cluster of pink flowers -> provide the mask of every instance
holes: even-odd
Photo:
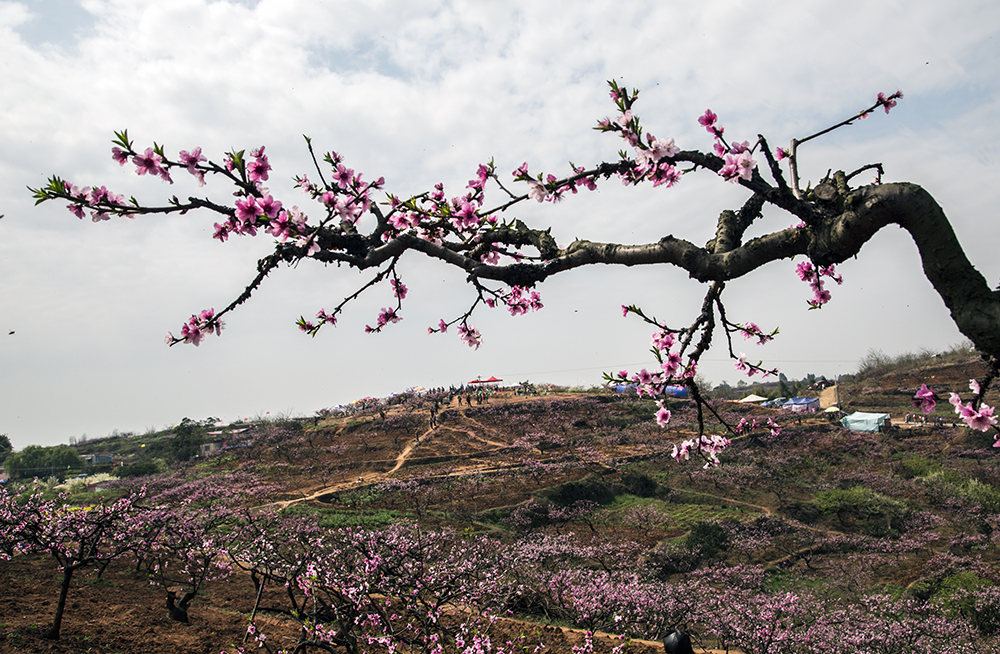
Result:
[[[634,166],[619,173],[624,184],[635,184],[645,181],[653,182],[654,187],[664,185],[669,188],[679,181],[682,173],[673,164],[671,159],[681,151],[672,137],[661,139],[647,133],[643,144],[642,130],[637,116],[633,114],[631,107],[637,96],[637,91],[630,96],[625,88],[619,88],[616,83],[612,82],[611,96],[621,113],[613,122],[610,118],[604,118],[598,121],[598,130],[618,132],[621,137],[635,151]]]
[[[163,165],[164,161],[162,153],[151,147],[152,148],[146,148],[143,154],[134,154],[132,157],[132,162],[136,167],[136,173],[141,176],[148,174],[154,176],[158,176],[166,182],[173,183],[168,171],[168,167]],[[128,159],[128,153],[116,147],[112,149],[112,155],[114,160],[118,161],[120,165],[124,165]]]
[[[888,114],[891,109],[895,107],[897,103],[896,100],[902,98],[904,94],[898,90],[887,97],[882,91],[877,94],[877,103],[883,107],[886,114]]]
[[[719,463],[718,454],[731,444],[730,440],[720,435],[703,435],[696,439],[686,440],[674,446],[671,454],[676,461],[689,460],[692,450],[697,452],[707,460],[704,467],[708,468]]]
[[[748,340],[752,338],[758,338],[758,345],[763,345],[772,340],[773,340],[773,334],[767,334],[763,333],[759,326],[752,322],[748,322],[738,329],[744,333],[744,340]]]
[[[735,435],[742,435],[751,433],[758,428],[758,424],[756,418],[748,419],[745,417],[742,418],[734,429]],[[781,432],[781,427],[768,416],[767,423],[769,433],[773,436],[778,436]]]
[[[194,176],[198,182],[199,186],[204,186],[205,182],[204,178],[205,170],[198,168],[198,164],[207,160],[202,154],[201,147],[196,147],[190,152],[183,150],[179,152],[179,161],[181,165],[186,167],[190,174]]]
[[[469,181],[465,194],[447,200],[443,184],[437,182],[432,193],[420,195],[405,201],[391,195],[389,199],[391,210],[386,219],[390,228],[384,231],[382,238],[388,240],[406,231],[413,231],[418,238],[439,243],[448,232],[454,233],[462,238],[475,238],[481,230],[493,227],[498,222],[495,216],[481,213],[485,197],[484,191],[487,180],[495,175],[492,161],[488,164],[479,164],[475,179]],[[376,187],[381,187],[383,181],[380,177]]]
[[[165,339],[168,346],[180,342],[190,343],[198,347],[205,336],[214,333],[219,336],[224,325],[221,320],[216,319],[214,309],[205,309],[200,314],[194,315],[181,327],[181,335],[178,339],[169,331]]]
[[[956,412],[960,417],[970,428],[982,431],[986,431],[991,427],[997,425],[997,419],[993,416],[994,412],[994,408],[981,403],[979,410],[974,409],[971,403],[963,404],[959,395],[951,393],[948,401],[954,406]],[[994,447],[1000,447],[1000,439],[994,443]]]
[[[671,411],[667,410],[663,405],[664,400],[661,399],[656,401],[658,409],[655,415],[655,420],[660,427],[666,427],[671,418]]]
[[[926,384],[922,384],[920,388],[915,395],[913,403],[914,407],[920,409],[925,415],[934,412],[937,398],[933,390],[929,388]]]
[[[293,236],[305,233],[307,217],[295,206],[291,214],[282,208],[282,203],[267,193],[260,197],[249,195],[235,201],[234,216],[224,223],[215,223],[213,238],[225,242],[231,233],[242,235],[255,236],[259,225],[263,225],[266,232],[284,241]]]
[[[468,346],[478,350],[478,349],[481,344],[482,337],[475,325],[469,325],[462,323],[457,329],[460,339]]]
[[[624,127],[621,136],[634,147],[636,165],[627,174],[622,176],[623,183],[634,184],[644,180],[652,181],[654,187],[664,185],[668,188],[679,182],[682,173],[668,160],[681,151],[672,137],[661,139],[647,132],[645,146],[640,139],[636,138],[637,134]]]
[[[396,308],[382,308],[377,318],[375,328],[368,325],[365,326],[365,333],[376,333],[381,331],[383,327],[390,323],[398,323],[401,319]]]
[[[661,354],[662,360],[660,366],[667,379],[676,377],[682,366],[680,351],[671,349],[677,343],[673,333],[663,328],[652,334],[651,341],[652,347]],[[682,372],[683,378],[694,378],[696,362],[690,361],[686,368]]]
[[[796,272],[800,279],[808,283],[814,292],[814,298],[808,301],[810,308],[819,308],[831,300],[831,294],[824,287],[823,277],[828,277],[832,279],[839,285],[843,282],[842,276],[836,273],[834,264],[825,267],[815,266],[809,261],[797,263]]]
[[[965,404],[957,393],[949,393],[949,401],[960,418],[968,427],[984,432],[997,425],[997,419],[994,415],[994,408],[985,404],[980,403],[978,410],[974,406],[975,400]],[[937,396],[935,392],[924,383],[914,396],[913,405],[925,414],[929,414],[935,411]],[[980,384],[974,378],[968,385],[977,398],[981,398],[982,392]],[[1000,447],[1000,433],[994,445],[994,447]]]
[[[692,359],[685,367],[679,350],[670,350],[677,344],[673,333],[665,329],[660,329],[652,334],[651,343],[660,361],[660,371],[651,372],[644,368],[631,374],[626,370],[619,371],[616,381],[624,383],[635,383],[639,397],[658,397],[663,395],[670,382],[679,379],[692,379],[696,374],[696,362]],[[662,427],[669,418],[669,411],[665,411],[661,403],[657,421]],[[629,307],[623,307],[625,316],[630,311]]]
[[[122,195],[115,194],[104,187],[76,187],[69,182],[65,182],[66,193],[77,201],[67,205],[68,210],[80,219],[84,218],[86,205],[92,207],[91,214],[93,222],[98,222],[110,219],[110,214],[99,205],[104,205],[109,208],[125,206],[125,201]]]
[[[742,351],[734,363],[735,369],[746,373],[747,376],[753,378],[756,374],[761,373],[765,376],[776,375],[778,372],[777,368],[769,370],[765,370],[762,366],[762,361],[759,361],[755,364],[747,362],[747,354]]]
[[[528,288],[515,285],[511,287],[510,293],[503,299],[509,311],[512,316],[522,315],[530,311],[536,311],[544,307],[540,300],[540,294],[536,291],[530,291],[530,294]]]
[[[717,123],[718,116],[708,108],[705,113],[697,120],[716,139],[713,148],[717,156],[724,159],[724,165],[718,174],[728,181],[734,183],[739,179],[750,180],[757,163],[752,156],[752,148],[747,141],[734,143],[728,147],[723,137],[725,128]]]
[[[297,323],[300,330],[314,336],[323,324],[337,325],[336,311],[327,315],[324,309],[320,309],[316,314],[317,324],[300,317]]]
[[[247,164],[247,176],[250,181],[259,184],[269,179],[269,173],[272,168],[265,153],[265,146],[261,146],[253,150],[250,155],[254,157],[254,161]]]
[[[268,222],[265,231],[281,241],[285,242],[290,238],[303,235],[307,232],[306,225],[308,218],[297,206],[293,206],[291,211],[280,210],[274,218]]]
[[[554,175],[548,174],[543,177],[541,173],[535,178],[529,174],[527,161],[511,173],[516,181],[522,181],[527,183],[529,187],[527,197],[538,202],[546,201],[555,203],[561,201],[566,191],[577,195],[579,185],[591,191],[596,190],[595,174],[580,175],[585,172],[585,168],[570,165],[576,175],[560,182]]]
[[[324,188],[310,182],[306,175],[296,177],[296,184],[306,194],[323,205],[329,217],[336,217],[340,219],[342,229],[346,232],[353,230],[356,223],[372,206],[371,190],[380,190],[386,181],[381,177],[373,182],[365,182],[361,173],[357,173],[344,165],[342,156],[335,152],[330,152],[325,160],[335,169],[332,176],[333,185],[328,188]],[[248,175],[259,185],[261,180],[266,180],[270,168],[262,148],[253,152],[257,160],[248,167]]]

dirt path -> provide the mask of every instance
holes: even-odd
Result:
[[[384,474],[383,479],[393,474],[399,470],[404,466],[407,459],[411,455],[413,451],[423,440],[425,436],[428,436],[433,433],[433,429],[428,430],[406,445],[396,459],[394,467]]]
[[[276,506],[280,510],[296,504],[317,500],[321,497],[328,494],[360,487],[358,482],[345,481],[321,487],[306,494],[302,488],[298,490],[302,497],[274,502],[258,507]],[[381,482],[387,479],[403,467],[418,445],[434,433],[433,427],[422,433],[415,439],[406,444],[395,460],[394,467],[384,473],[370,473],[364,481],[364,485],[369,485]]]
[[[480,435],[479,432],[457,426],[452,429],[464,432],[471,438],[495,447],[503,448],[508,447],[509,443],[494,441]],[[466,422],[470,423],[474,428],[478,428],[481,432],[486,433],[489,429],[474,419],[468,416],[468,408],[464,409],[460,409],[459,413]]]
[[[414,439],[407,443],[396,458],[392,468],[385,473],[370,473],[364,480],[364,485],[370,485],[384,481],[402,469],[419,445],[433,437],[436,428],[429,428]],[[274,506],[283,509],[293,505],[316,500],[325,495],[359,487],[358,482],[339,482],[307,492],[303,489],[298,489],[302,497],[274,502],[263,506]],[[449,429],[467,434],[469,438],[497,448],[509,447],[507,443],[493,440],[480,435],[478,431],[485,432],[490,431],[485,426],[467,415],[467,409],[460,409],[459,414],[465,424],[449,425]],[[449,476],[458,476],[484,471],[476,465],[465,469],[449,473]]]
[[[690,490],[686,489],[682,491],[685,494],[699,495],[705,497],[710,497],[719,501],[730,503],[757,509],[768,515],[773,515],[773,510],[768,507],[754,504],[724,497],[716,494]]]

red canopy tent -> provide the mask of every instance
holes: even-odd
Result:
[[[499,379],[494,376],[492,376],[486,380],[478,379],[467,382],[469,384],[498,383],[504,381],[501,379]]]

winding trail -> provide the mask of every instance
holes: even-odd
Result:
[[[504,448],[510,445],[505,442],[500,442],[491,440],[483,436],[481,436],[479,432],[458,426],[452,428],[457,431],[461,431],[465,433],[472,439],[485,443],[494,447]],[[467,423],[471,423],[473,427],[477,427],[482,433],[486,433],[492,430],[474,419],[468,416],[468,407],[464,409],[460,408],[459,413]]]
[[[337,492],[353,489],[382,482],[389,478],[402,469],[419,445],[430,439],[434,434],[437,428],[428,428],[414,439],[407,443],[395,459],[393,467],[385,473],[371,473],[364,479],[364,483],[360,485],[356,482],[346,481],[320,487],[307,493],[302,489],[297,490],[302,496],[297,498],[272,502],[257,508],[276,506],[279,510],[301,503],[319,500],[322,496]],[[476,428],[485,432],[490,430],[474,419],[468,416],[467,409],[460,408],[458,412],[463,421],[472,425],[448,425],[448,429],[464,433],[472,440],[480,441],[493,447],[500,448],[508,447],[507,443],[491,440],[478,434]],[[459,476],[472,473],[468,471],[454,471],[448,476]],[[335,436],[341,432],[342,428],[337,430]]]
[[[277,501],[263,505],[259,508],[274,506],[281,510],[300,503],[320,500],[322,496],[341,491],[359,488],[362,484],[355,482],[345,481],[321,487],[306,495],[301,489],[297,492],[303,493],[302,497],[286,500]],[[408,459],[424,437],[434,431],[429,429],[414,440],[407,443],[395,460],[394,467],[385,473],[370,473],[363,485],[371,485],[385,480],[403,467]]]
[[[767,515],[772,515],[774,511],[770,508],[762,505],[758,505],[742,501],[729,498],[715,494],[698,491],[683,489],[681,493],[706,497],[710,497],[716,500],[730,503],[757,509]]]

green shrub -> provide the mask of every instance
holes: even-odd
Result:
[[[822,514],[827,515],[835,514],[843,524],[848,517],[864,520],[879,518],[885,520],[886,529],[891,529],[893,519],[904,516],[910,511],[906,502],[877,492],[861,485],[846,489],[823,490],[818,492],[814,501],[815,506]]]
[[[960,484],[964,481],[965,477],[960,473],[953,470],[936,470],[921,478],[928,482],[938,482],[951,485]]]
[[[651,497],[655,495],[658,487],[657,481],[645,473],[633,472],[628,472],[623,477],[621,481],[621,485],[627,493],[640,497]]]
[[[143,476],[155,474],[159,472],[158,466],[152,461],[143,461],[119,467],[113,469],[113,473],[120,478]]]
[[[984,634],[990,635],[1000,631],[1000,594],[992,582],[979,577],[970,571],[962,571],[945,578],[937,585],[936,592],[931,598],[932,602],[940,606],[951,619],[965,618]]]
[[[807,524],[812,524],[821,517],[821,512],[813,502],[807,502],[796,500],[791,500],[782,504],[781,508],[781,512],[788,517],[794,520]]]
[[[612,488],[601,479],[591,476],[579,481],[572,481],[544,490],[542,495],[554,503],[563,506],[570,506],[582,500],[592,501],[602,505],[607,504],[614,500],[615,494]]]
[[[957,488],[958,494],[980,506],[983,510],[993,513],[1000,512],[1000,490],[994,486],[982,482],[976,479],[968,479]]]
[[[900,473],[907,478],[920,478],[925,477],[932,473],[937,471],[940,467],[938,462],[932,460],[921,456],[913,456],[915,457],[905,459],[900,463],[901,468]]]
[[[700,560],[710,560],[716,558],[718,554],[726,549],[730,542],[730,536],[722,525],[715,521],[701,521],[694,524],[686,538],[685,542],[687,549],[693,552],[697,552]]]
[[[284,512],[294,516],[310,518],[314,520],[318,526],[327,529],[335,529],[364,526],[369,527],[384,527],[401,521],[405,517],[396,511],[383,509],[372,511],[348,511],[297,505],[286,508]]]

